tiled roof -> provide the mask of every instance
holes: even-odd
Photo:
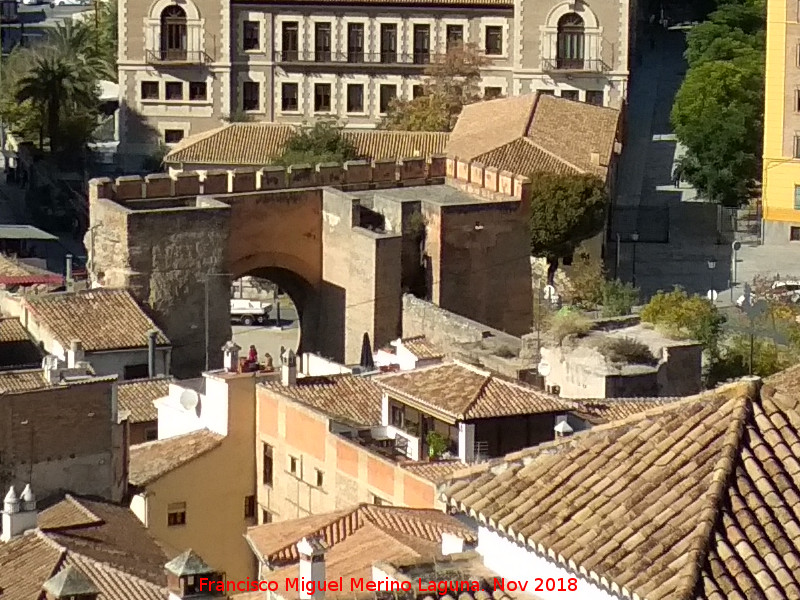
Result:
[[[633,415],[669,403],[683,399],[676,397],[665,397],[663,398],[630,398],[587,400],[575,400],[576,408],[569,411],[592,424],[600,424],[623,419]]]
[[[526,135],[537,98],[537,94],[527,94],[519,96],[474,103],[464,107],[450,136],[446,151],[449,156],[464,160],[472,160],[477,157]]]
[[[599,586],[621,588],[620,596],[659,600],[800,598],[800,395],[796,386],[783,383],[800,379],[800,369],[757,392],[757,386],[743,382],[670,404],[548,444],[481,465],[459,475],[445,492],[448,502],[568,569],[587,573]]]
[[[69,566],[76,568],[99,590],[98,600],[162,600],[167,597],[166,582],[163,567],[167,560],[167,556],[132,512],[126,507],[68,496],[63,501],[39,513],[39,528],[31,535],[19,536],[0,546],[0,588],[3,600],[29,600],[41,597],[43,583]]]
[[[49,387],[52,385],[45,380],[42,369],[31,369],[27,370],[7,371],[0,372],[0,393],[15,393],[32,391]]]
[[[168,395],[170,377],[160,377],[126,381],[118,383],[118,397],[119,409],[129,411],[129,423],[135,423],[148,422],[158,420],[158,409],[154,406],[153,401]]]
[[[157,479],[188,462],[218,447],[225,437],[221,435],[205,429],[173,437],[130,446],[129,480],[132,485],[143,486]]]
[[[24,301],[40,325],[50,331],[55,339],[65,348],[69,348],[72,340],[80,340],[86,352],[147,347],[149,330],[158,329],[157,345],[169,345],[169,341],[150,318],[142,310],[128,291],[120,289],[93,289],[72,293],[57,293],[26,297]]]
[[[417,336],[401,339],[402,345],[419,360],[425,360],[442,358],[445,354],[442,350],[433,344],[424,336]]]
[[[23,327],[18,318],[10,317],[0,318],[0,342],[4,343],[13,342],[27,342],[31,340],[27,330]]]
[[[441,546],[442,534],[446,532],[456,534],[468,541],[475,541],[474,533],[454,518],[440,511],[429,509],[415,509],[362,504],[345,510],[288,521],[251,527],[246,535],[251,545],[262,559],[274,565],[284,565],[296,563],[299,559],[295,545],[304,537],[322,537],[330,549],[326,555],[329,578],[333,577],[330,563],[331,553],[338,548],[338,555],[351,554],[348,567],[340,566],[344,570],[357,571],[370,567],[377,557],[361,545],[377,535],[381,540],[381,546],[387,546],[390,553],[398,555],[416,555],[436,552]],[[355,536],[365,528],[369,528],[370,536]]]
[[[571,408],[571,404],[519,382],[510,381],[460,362],[456,361],[425,368],[377,377],[377,381],[391,393],[398,394],[406,401],[416,402],[428,409],[436,410],[452,419],[463,420],[538,413],[565,412]]]
[[[485,166],[494,167],[517,174],[532,174],[538,172],[545,172],[565,175],[583,173],[581,170],[540,147],[534,142],[528,138],[518,138],[510,143],[491,150],[474,159]]]
[[[443,481],[459,471],[467,467],[467,464],[457,460],[434,460],[430,461],[417,461],[402,463],[403,469],[435,483]]]
[[[527,135],[543,148],[557,156],[589,173],[604,175],[605,171],[613,152],[619,124],[620,111],[612,108],[601,107],[548,95],[543,95],[539,98]],[[591,156],[593,152],[599,154],[600,166],[592,164]]]
[[[233,123],[188,138],[165,156],[165,162],[175,164],[191,164],[233,166],[251,166],[260,167],[272,163],[283,151],[284,146],[296,130],[295,126],[273,123]],[[449,134],[437,132],[411,132],[372,130],[353,130],[345,129],[342,136],[353,144],[359,156],[375,160],[423,157],[444,152]]]
[[[277,382],[265,382],[261,385],[274,392],[307,405],[336,419],[359,426],[376,426],[381,424],[381,407],[382,389],[370,378],[348,375],[336,375],[338,376],[298,378],[296,385],[284,386]]]
[[[43,269],[28,264],[0,252],[0,277],[19,277],[42,276],[54,276],[55,274]]]

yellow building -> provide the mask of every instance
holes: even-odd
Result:
[[[786,244],[792,242],[800,242],[800,4],[783,0],[769,0],[768,5],[767,45],[763,169],[763,232],[764,244]]]
[[[261,376],[220,371],[208,373],[202,378],[170,384],[168,396],[155,401],[158,411],[159,440],[131,446],[129,479],[133,489],[131,508],[155,538],[173,554],[192,548],[215,570],[225,572],[229,580],[242,580],[256,575],[256,561],[243,536],[248,527],[257,524],[255,486],[255,387]]]

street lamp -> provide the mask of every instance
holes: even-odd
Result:
[[[210,273],[205,275],[205,355],[205,371],[209,371],[209,282],[212,277],[231,277],[233,273]],[[228,289],[231,288],[229,284]]]
[[[633,243],[632,258],[632,282],[634,289],[636,286],[636,253],[637,243],[639,239],[639,235],[637,231],[631,234],[631,239]]]
[[[711,258],[707,260],[708,268],[711,270],[715,269],[716,265],[716,260],[715,258]]]

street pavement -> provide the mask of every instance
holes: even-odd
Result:
[[[287,296],[280,296],[281,326],[277,326],[275,309],[273,308],[270,321],[264,326],[253,326],[233,325],[233,341],[242,348],[242,355],[246,355],[250,345],[255,345],[260,360],[263,360],[265,353],[270,353],[274,364],[278,366],[281,346],[296,351],[299,345],[300,337],[300,324],[295,306]]]

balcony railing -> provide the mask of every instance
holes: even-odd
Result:
[[[167,49],[161,49],[157,50],[147,50],[146,55],[146,59],[149,64],[159,65],[168,64],[205,64],[210,62],[210,58],[204,51]]]
[[[335,52],[324,50],[313,52],[308,52],[292,50],[279,50],[274,53],[275,62],[283,64],[296,64],[300,66],[327,64],[343,65],[348,64],[363,66],[368,65],[391,67],[398,67],[423,68],[431,62],[433,55],[429,52],[401,53],[388,51],[373,53],[351,51],[345,52]]]
[[[543,61],[543,71],[548,72],[597,73],[603,73],[608,71],[609,67],[600,59],[586,59],[554,58],[550,59],[546,58]]]

